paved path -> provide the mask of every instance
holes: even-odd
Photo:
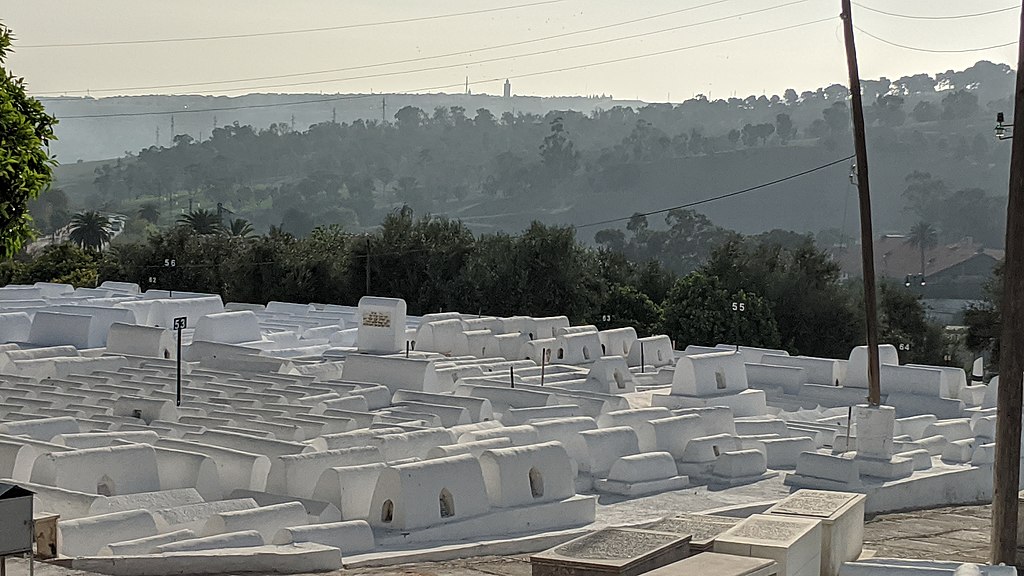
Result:
[[[865,548],[875,550],[878,557],[919,558],[968,562],[986,562],[988,555],[989,537],[991,522],[991,506],[973,506],[969,507],[955,507],[881,515],[865,524]]]

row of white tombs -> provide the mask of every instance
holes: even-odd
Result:
[[[847,361],[793,356],[781,351],[718,346],[676,352],[667,337],[637,338],[632,328],[602,331],[558,318],[490,318],[448,313],[408,318],[401,300],[365,297],[358,307],[283,304],[224,306],[216,295],[140,294],[129,286],[111,285],[95,293],[44,285],[0,289],[0,480],[34,491],[37,511],[60,514],[61,554],[72,557],[172,556],[191,552],[318,544],[349,555],[419,545],[559,530],[601,522],[596,494],[636,497],[705,484],[725,488],[786,474],[787,485],[866,493],[868,511],[938,503],[928,499],[976,501],[991,491],[995,385],[969,385],[962,370],[899,365],[894,347],[881,347],[886,410],[850,411],[866,394],[866,348],[855,349]],[[184,316],[180,403],[173,322]]]

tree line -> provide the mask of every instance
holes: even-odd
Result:
[[[438,216],[417,216],[407,207],[390,212],[377,230],[363,234],[350,233],[337,226],[317,228],[302,238],[275,227],[266,235],[232,235],[221,223],[208,230],[199,218],[183,218],[176,226],[151,234],[146,241],[115,242],[105,251],[69,243],[50,246],[34,257],[0,263],[0,284],[55,281],[91,287],[104,280],[136,282],[146,289],[218,293],[227,301],[265,303],[271,300],[353,304],[366,294],[404,298],[412,315],[451,310],[488,315],[568,315],[575,323],[591,323],[603,329],[633,325],[640,335],[667,333],[679,347],[727,342],[783,348],[793,353],[844,358],[862,339],[863,314],[858,285],[841,282],[838,265],[806,235],[780,231],[751,237],[720,229],[707,254],[694,257],[692,270],[679,274],[653,259],[633,260],[617,246],[593,248],[580,242],[573,227],[533,224],[519,234],[474,234],[461,222]],[[882,340],[905,344],[904,362],[951,363],[940,327],[927,323],[921,301],[901,286],[884,285],[881,292]],[[679,222],[707,220],[693,211],[678,211],[671,217]]]

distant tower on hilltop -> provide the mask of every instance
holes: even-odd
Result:
[[[505,98],[510,98],[511,96],[511,87],[510,83],[508,79],[507,78],[504,84],[504,89],[503,94]]]

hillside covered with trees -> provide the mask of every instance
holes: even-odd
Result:
[[[570,110],[494,114],[487,108],[468,110],[460,105],[439,105],[431,111],[404,105],[384,124],[378,118],[320,122],[301,130],[285,119],[262,126],[223,123],[201,140],[190,134],[176,134],[171,145],[150,147],[108,162],[58,168],[56,185],[65,192],[33,206],[40,228],[46,233],[66,224],[69,213],[88,207],[134,215],[145,205],[158,225],[166,225],[191,209],[214,209],[249,222],[261,233],[274,226],[301,237],[317,226],[337,224],[351,230],[370,229],[392,210],[402,205],[459,219],[475,231],[519,230],[534,222],[579,225],[701,200],[814,168],[852,154],[846,87],[834,85],[811,91],[710,100],[700,96],[682,103],[594,109],[588,114]],[[1000,146],[991,134],[996,110],[1008,113],[1014,72],[1006,66],[982,62],[964,71],[864,81],[877,230],[904,233],[928,214],[946,240],[967,233],[982,235],[975,222],[986,222],[986,243],[999,243],[1009,146]],[[839,238],[856,230],[856,212],[848,176],[848,161],[758,192],[704,206],[700,209],[717,224],[749,234],[777,228],[806,232],[830,230]],[[140,239],[146,223],[138,218],[127,227]],[[672,226],[653,219],[649,227],[663,230]],[[968,220],[959,219],[965,206],[972,210]],[[601,229],[586,228],[585,241]],[[265,114],[288,114],[287,106]]]

